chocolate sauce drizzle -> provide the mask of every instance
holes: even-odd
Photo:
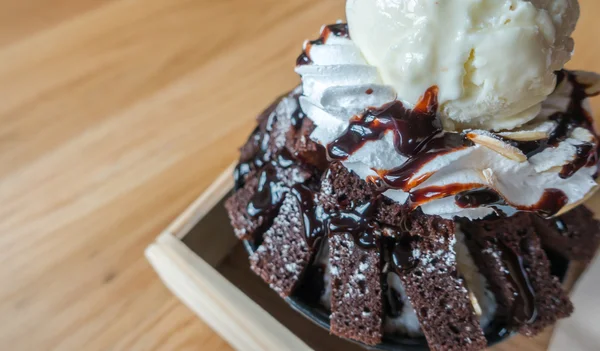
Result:
[[[588,98],[592,96],[586,92],[587,86],[577,82],[575,74],[565,70],[557,72],[557,86],[561,84],[565,79],[569,81],[573,88],[571,93],[569,106],[565,112],[558,112],[548,118],[557,122],[557,125],[548,138],[535,141],[516,141],[504,138],[504,141],[519,149],[529,158],[541,152],[550,147],[557,147],[559,143],[565,141],[573,130],[578,127],[586,128],[595,136],[594,123],[593,119],[584,107],[584,101]],[[574,175],[577,171],[586,166],[593,166],[598,164],[599,156],[598,146],[591,143],[584,143],[575,147],[578,149],[574,160],[564,166],[562,170],[559,174],[560,178],[567,179]]]
[[[404,305],[401,294],[388,284],[388,274],[404,274],[417,267],[418,263],[413,254],[413,243],[421,239],[406,232],[398,229],[399,235],[395,237],[385,236],[382,238],[381,253],[383,266],[382,271],[381,281],[384,305],[384,310],[389,317],[394,318],[401,316]]]
[[[285,195],[288,191],[288,187],[281,181],[277,173],[277,166],[273,164],[268,164],[261,170],[258,176],[259,181],[257,190],[254,196],[250,200],[247,207],[247,212],[250,216],[255,217],[265,215],[272,212],[278,208],[281,204]],[[279,159],[284,159],[287,164],[287,159],[280,156]]]
[[[300,206],[300,211],[302,215],[306,241],[310,247],[314,249],[318,246],[321,239],[325,234],[325,229],[324,220],[327,219],[325,214],[318,215],[317,210],[317,205],[315,201],[315,192],[307,186],[303,184],[297,184],[291,188],[291,194],[295,196]]]
[[[269,147],[271,133],[277,118],[275,111],[282,98],[279,98],[267,109],[263,112],[259,118],[259,124],[254,130],[250,136],[248,141],[252,144],[255,149],[253,155],[247,159],[243,160],[240,160],[234,171],[234,188],[236,191],[244,187],[246,178],[251,171],[260,168],[271,160],[272,156]]]
[[[574,175],[576,172],[585,166],[592,166],[598,163],[598,154],[593,144],[585,143],[587,144],[576,145],[576,156],[574,160],[564,166],[559,174],[560,178],[567,179]]]
[[[390,247],[391,249],[391,258],[390,262],[397,273],[405,273],[413,269],[417,266],[417,261],[413,254],[413,244],[421,239],[406,232],[400,234],[400,236],[394,239]]]
[[[340,211],[330,215],[326,222],[328,233],[348,233],[353,236],[356,244],[366,249],[372,249],[378,247],[378,240],[380,229],[374,220],[375,210],[376,210],[377,198],[370,201],[352,207],[352,209],[344,211]]]
[[[568,227],[566,224],[562,219],[558,218],[554,220],[554,223],[555,227],[560,234],[563,235],[563,236],[568,235]]]
[[[349,34],[348,25],[345,23],[339,23],[337,24],[329,25],[324,28],[322,32],[320,37],[316,40],[311,41],[307,42],[304,49],[302,54],[298,58],[296,64],[298,66],[312,64],[313,62],[310,56],[310,51],[312,46],[325,44],[331,35],[344,38],[350,38]]]
[[[500,238],[495,235],[490,233],[490,237],[483,240],[488,240],[494,250],[499,253],[499,258],[505,270],[505,274],[508,282],[512,288],[514,300],[512,302],[512,307],[506,316],[506,324],[502,330],[513,329],[516,324],[532,324],[538,319],[537,300],[536,293],[529,274],[527,268],[524,255],[518,250],[529,251],[529,240],[523,237],[520,242],[509,245]],[[473,240],[474,233],[469,232],[467,224],[460,227],[469,240]],[[489,224],[484,224],[485,230],[489,232],[493,231]],[[459,219],[460,222],[469,222],[465,219]],[[483,250],[486,248],[480,245],[479,250]],[[479,237],[475,242],[479,242],[483,238]],[[499,216],[496,220],[501,220]]]
[[[531,324],[537,319],[538,314],[536,300],[536,295],[528,274],[525,267],[523,256],[519,254],[499,240],[498,244],[501,254],[501,259],[508,272],[506,275],[515,292],[514,296],[515,298],[511,312],[510,320],[520,323]]]
[[[350,121],[350,125],[342,135],[327,146],[328,156],[331,160],[345,160],[369,141],[381,140],[388,132],[393,133],[394,147],[399,154],[409,157],[430,151],[433,147],[439,147],[441,143],[430,143],[436,136],[443,132],[442,124],[436,114],[438,105],[437,97],[438,87],[431,87],[425,93],[420,103],[412,110],[405,108],[401,102],[397,101],[387,104],[379,108],[369,108],[360,116],[356,116]]]
[[[546,189],[538,202],[530,206],[518,205],[510,203],[505,199],[495,190],[488,188],[483,188],[464,192],[455,196],[455,203],[462,208],[468,208],[489,207],[494,209],[498,215],[511,216],[518,211],[535,212],[541,215],[549,217],[558,213],[569,201],[567,195],[562,191],[558,189]]]
[[[431,186],[413,191],[409,196],[409,203],[411,208],[415,208],[429,201],[439,199],[458,194],[465,193],[471,190],[480,188],[481,184],[469,183],[456,183],[443,186]]]

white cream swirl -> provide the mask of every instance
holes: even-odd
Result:
[[[517,148],[505,140],[546,140],[559,123],[549,117],[558,112],[566,112],[571,102],[574,85],[570,79],[565,78],[543,104],[541,113],[532,121],[516,130],[495,133],[474,130],[463,133],[473,141],[473,145],[454,149],[432,158],[410,176],[409,187],[388,190],[383,194],[400,203],[409,203],[411,195],[424,194],[415,206],[420,206],[424,213],[449,218],[459,216],[474,219],[482,218],[494,212],[494,208],[483,206],[467,208],[458,204],[455,197],[457,192],[447,191],[442,195],[435,195],[435,189],[450,188],[465,190],[485,188],[494,190],[509,204],[517,209],[535,211],[550,191],[565,193],[563,206],[569,207],[579,203],[596,188],[595,175],[598,170],[596,165],[585,165],[568,177],[561,176],[561,170],[576,159],[579,147],[587,145],[595,148],[597,143],[596,134],[582,127],[573,128],[562,141],[528,158]],[[306,64],[297,66],[296,71],[302,76],[303,92],[300,101],[301,109],[317,125],[310,137],[315,141],[326,146],[342,135],[350,123],[352,117],[361,115],[367,107],[378,107],[397,99],[396,92],[392,87],[384,85],[376,68],[367,63],[351,39],[334,35],[324,26],[321,43],[307,43],[305,47],[309,59]],[[365,180],[380,176],[381,172],[397,169],[405,164],[410,159],[396,151],[392,133],[386,133],[381,140],[367,142],[342,163]],[[574,72],[573,77],[587,88],[587,96],[595,95],[600,89],[600,77],[594,73]]]

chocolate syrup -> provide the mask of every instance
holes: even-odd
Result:
[[[310,51],[313,45],[321,45],[325,44],[331,35],[344,38],[350,38],[349,34],[348,25],[345,23],[337,23],[339,24],[330,25],[326,26],[323,30],[320,37],[316,40],[311,41],[307,42],[303,52],[298,58],[296,62],[296,66],[308,65],[314,63],[310,57]]]
[[[471,208],[475,208],[483,206],[490,206],[490,207],[494,205],[507,206],[507,204],[504,199],[500,196],[498,192],[488,188],[481,188],[479,189],[466,191],[457,195],[454,199],[459,207],[468,209]]]
[[[470,145],[470,141],[463,139],[455,134],[447,134],[442,137],[431,140],[429,146],[434,148],[436,144],[446,145],[442,146],[437,150],[419,154],[411,158],[399,167],[389,170],[376,170],[385,187],[391,189],[399,189],[408,192],[428,179],[434,173],[426,173],[415,178],[414,175],[425,165],[437,157]]]
[[[363,146],[366,142],[380,140],[389,132],[393,133],[394,145],[397,152],[407,157],[415,156],[420,152],[425,152],[431,150],[427,146],[428,142],[443,131],[442,125],[437,115],[437,94],[438,88],[434,86],[428,89],[421,101],[413,110],[406,109],[400,101],[389,103],[379,108],[369,108],[360,116],[352,118],[348,127],[342,135],[327,146],[328,155],[331,160],[345,160]]]
[[[568,228],[565,222],[559,218],[557,219],[555,219],[554,222],[555,227],[560,234],[564,236],[568,235]]]
[[[443,186],[431,186],[416,190],[411,193],[410,192],[409,201],[411,208],[416,208],[422,204],[433,200],[440,199],[450,196],[456,195],[471,190],[481,188],[481,184],[471,183],[454,183]]]
[[[396,272],[400,274],[405,274],[409,271],[416,267],[417,261],[413,254],[413,243],[421,239],[417,236],[413,236],[408,233],[402,233],[399,237],[395,238],[391,251],[391,263]]]
[[[560,211],[568,202],[568,198],[564,192],[558,189],[546,189],[541,198],[536,204],[529,206],[517,205],[509,203],[495,190],[487,188],[481,188],[464,192],[456,195],[455,200],[456,204],[462,208],[468,208],[489,207],[494,209],[499,214],[510,216],[518,211],[537,212],[541,215],[549,217],[554,215]]]
[[[276,168],[273,165],[269,164],[261,170],[258,176],[259,181],[258,188],[256,192],[249,202],[247,208],[247,213],[252,217],[256,217],[270,213],[279,208],[284,196],[288,189],[278,177]]]
[[[559,112],[550,117],[550,119],[557,121],[558,125],[549,137],[548,144],[554,146],[558,145],[559,142],[564,141],[575,128],[580,127],[587,129],[595,136],[594,121],[592,117],[584,107],[584,100],[592,96],[585,91],[587,86],[581,84],[576,81],[576,77],[573,73],[562,70],[558,76],[560,80],[568,79],[573,86],[573,90],[571,94],[571,100],[566,112]],[[598,146],[587,143],[577,146],[576,158],[568,164],[564,166],[560,174],[561,178],[565,179],[570,177],[583,167],[597,165],[600,158],[599,153]]]
[[[419,238],[411,235],[407,232],[403,232],[399,229],[396,233],[403,233],[396,236],[383,236],[381,239],[381,248],[382,268],[381,283],[383,296],[384,308],[386,315],[392,318],[396,318],[401,316],[404,306],[404,302],[400,293],[388,284],[388,274],[394,274],[403,275],[417,266],[418,261],[414,258],[412,246],[414,241],[419,240]]]
[[[597,163],[597,153],[593,144],[587,144],[576,145],[576,152],[575,159],[568,164],[564,165],[559,175],[561,178],[565,179],[569,178],[573,175],[579,170],[585,166],[589,166]]]
[[[315,192],[305,185],[301,184],[297,184],[291,188],[291,194],[295,196],[300,206],[300,211],[302,215],[305,232],[305,236],[308,246],[314,249],[319,244],[320,240],[325,234],[325,226],[323,222],[324,216],[319,216],[317,213],[317,207],[315,201]]]
[[[378,236],[376,233],[379,228],[373,218],[375,214],[376,206],[376,199],[371,200],[371,201],[356,205],[350,210],[337,212],[329,217],[326,222],[327,228],[330,233],[349,233],[354,237],[355,243],[363,248],[368,249],[376,248],[378,243]]]
[[[519,323],[531,324],[537,319],[538,313],[536,303],[536,295],[528,274],[525,267],[523,256],[519,254],[505,244],[499,241],[498,246],[501,252],[501,259],[504,265],[508,269],[507,277],[515,292],[514,296],[513,307],[511,311],[512,315],[510,319]]]
[[[240,160],[234,171],[234,188],[236,191],[242,188],[245,184],[245,180],[248,174],[254,169],[258,169],[267,163],[268,163],[272,156],[269,150],[270,136],[277,119],[275,111],[282,98],[279,98],[259,116],[259,126],[256,127],[247,141],[247,145],[251,145],[254,150],[253,154],[245,159]]]

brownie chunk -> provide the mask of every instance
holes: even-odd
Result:
[[[504,319],[507,327],[528,336],[534,336],[560,318],[568,317],[573,312],[573,307],[568,297],[563,290],[558,279],[550,274],[550,264],[536,234],[531,215],[526,213],[521,213],[509,218],[461,223],[461,230],[465,233],[466,243],[481,272],[485,275],[498,302],[498,319]]]
[[[272,225],[265,233],[263,242],[250,258],[251,269],[265,281],[274,290],[284,298],[292,293],[304,271],[310,262],[313,251],[306,242],[304,224],[299,202],[295,196],[288,194],[280,208],[279,212]]]
[[[365,181],[338,162],[334,162],[329,167],[322,179],[320,200],[324,205],[325,210],[329,212],[333,212],[341,210],[346,210],[358,204],[372,201],[375,199],[376,207],[374,219],[380,223],[385,225],[405,227],[409,210],[406,206],[396,203],[381,194],[381,189],[378,189],[378,184]]]
[[[288,150],[292,151],[296,157],[302,162],[318,169],[321,173],[326,170],[329,165],[327,158],[326,151],[324,147],[310,139],[310,135],[315,128],[313,121],[308,118],[301,119],[301,121],[299,126],[293,129],[288,133],[289,137],[287,146]]]
[[[239,239],[245,240],[253,238],[258,228],[262,227],[268,219],[264,216],[260,216],[256,218],[253,217],[248,214],[247,209],[249,202],[256,194],[258,186],[258,179],[255,174],[255,172],[251,172],[248,177],[243,187],[237,191],[234,195],[227,199],[225,203],[225,207],[229,215],[234,232]]]
[[[286,192],[296,184],[309,182],[314,176],[314,172],[299,165],[282,165],[276,162],[272,162],[261,169],[256,176],[249,176],[244,186],[226,201],[225,206],[229,214],[235,234],[241,239],[252,239],[261,233],[261,229],[266,229],[277,214]],[[258,204],[262,205],[260,210],[253,209],[253,206],[258,208]]]
[[[423,332],[431,349],[437,351],[470,351],[478,351],[484,349],[487,343],[462,279],[457,277],[456,258],[453,247],[455,240],[453,222],[436,217],[415,214],[411,220],[411,227],[408,233],[395,232],[395,247],[389,250],[395,256],[389,261],[394,263],[394,268],[404,285],[406,293],[416,312]],[[385,230],[389,234],[391,230]]]
[[[235,172],[236,184],[236,193],[226,201],[226,205],[235,233],[239,238],[245,240],[258,239],[270,226],[278,212],[284,196],[293,185],[314,182],[313,187],[318,188],[322,165],[318,159],[325,158],[323,149],[309,139],[310,132],[315,128],[309,120],[299,114],[298,98],[302,90],[298,88],[287,96],[282,97],[258,117],[259,125],[242,148],[240,160]],[[308,153],[315,164],[309,164],[298,158]],[[322,152],[321,156],[315,155],[315,151]]]
[[[329,260],[331,267],[331,304],[330,329],[331,333],[341,337],[359,341],[369,345],[375,345],[381,342],[383,333],[382,316],[382,301],[380,261],[380,253],[378,249],[365,249],[355,243],[353,236],[348,233],[333,233],[329,238]]]
[[[594,219],[594,215],[589,209],[584,206],[580,206],[557,218],[549,219],[545,219],[538,216],[532,215],[533,222],[544,247],[552,250],[571,260],[588,261],[594,257],[600,244],[600,222]]]

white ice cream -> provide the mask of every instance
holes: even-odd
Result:
[[[561,167],[573,160],[576,154],[576,145],[597,142],[591,133],[581,127],[571,132],[567,139],[554,148],[550,148],[528,159],[509,146],[491,138],[489,131],[475,130],[469,133],[482,140],[471,147],[462,148],[435,158],[413,175],[414,185],[408,189],[388,190],[385,195],[400,203],[406,202],[410,194],[428,187],[452,184],[466,184],[494,189],[513,205],[524,208],[538,203],[547,189],[558,189],[564,192],[568,198],[568,204],[573,205],[585,198],[597,186],[593,176],[597,171],[597,166],[585,167],[569,178],[564,179],[559,176]],[[313,45],[310,49],[311,64],[297,67],[297,71],[302,77],[304,92],[299,102],[305,114],[317,125],[310,138],[327,146],[343,133],[352,117],[361,113],[369,106],[380,106],[399,98],[394,88],[384,83],[377,68],[368,63],[352,40],[333,36],[329,37],[323,45]],[[382,140],[368,142],[344,161],[344,165],[364,179],[378,174],[373,170],[390,170],[401,166],[409,159],[395,151],[392,134],[388,132]],[[503,136],[517,138],[533,133],[545,136],[555,127],[555,122],[547,119],[554,112],[566,110],[571,100],[570,96],[573,86],[566,78],[548,98],[543,101],[533,120],[518,129],[498,133]],[[453,195],[439,199],[431,199],[420,204],[424,213],[449,218],[461,216],[473,219],[482,218],[494,212],[491,208],[483,207],[466,209],[458,206]],[[579,72],[577,76],[596,90],[600,85],[600,78],[596,74]],[[501,145],[485,145],[491,140]],[[420,183],[416,179],[427,179]]]
[[[571,36],[579,16],[579,6],[577,0],[387,0],[348,0],[347,5],[347,16],[352,38],[369,65],[378,69],[383,83],[393,88],[402,102],[409,106],[414,105],[425,90],[434,85],[439,86],[440,114],[447,129],[477,128],[489,130],[511,129],[532,120],[540,112],[541,104],[556,86],[555,71],[560,70],[571,57],[573,42]]]

